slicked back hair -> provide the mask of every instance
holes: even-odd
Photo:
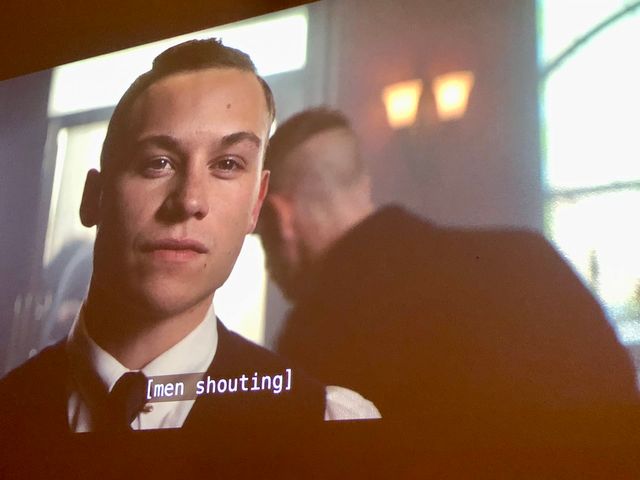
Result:
[[[152,84],[173,74],[203,70],[210,68],[232,68],[254,74],[262,86],[269,115],[271,122],[275,117],[275,104],[272,92],[265,80],[257,74],[256,68],[249,56],[240,50],[225,46],[217,39],[187,41],[167,49],[154,59],[151,70],[139,76],[126,91],[116,106],[110,120],[100,159],[100,166],[103,173],[108,173],[114,163],[112,159],[128,127],[127,118],[136,99]]]
[[[342,129],[354,134],[351,125],[347,117],[340,111],[323,106],[308,109],[294,115],[277,128],[276,132],[271,138],[265,156],[265,169],[271,170],[270,183],[270,191],[274,192],[282,190],[286,184],[288,174],[285,159],[289,153],[310,138],[322,132],[335,129]]]

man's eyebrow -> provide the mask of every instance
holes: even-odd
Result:
[[[251,132],[245,131],[240,131],[224,136],[221,141],[221,145],[223,148],[231,146],[244,141],[248,141],[254,144],[256,148],[260,148],[262,142],[260,138],[255,134]]]
[[[179,149],[180,143],[178,139],[170,135],[162,134],[157,135],[150,135],[137,139],[135,143],[143,145],[146,144],[150,144],[171,150],[175,150]],[[221,147],[224,148],[246,141],[252,143],[256,148],[260,148],[262,141],[256,134],[248,131],[242,131],[223,136],[220,142]]]
[[[145,136],[136,140],[135,143],[142,145],[148,144],[155,145],[159,147],[164,148],[168,150],[177,150],[179,147],[179,143],[178,139],[170,135],[159,134],[161,135],[151,135]]]

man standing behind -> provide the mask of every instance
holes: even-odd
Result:
[[[93,170],[87,176],[80,214],[84,226],[97,226],[93,272],[88,295],[68,340],[49,348],[5,377],[1,384],[3,426],[39,436],[48,433],[187,427],[214,430],[222,424],[269,422],[281,423],[377,415],[374,407],[355,393],[341,389],[325,390],[324,386],[295,369],[290,374],[289,388],[258,388],[258,378],[282,375],[291,366],[282,359],[228,331],[214,316],[212,301],[215,291],[225,282],[239,254],[245,235],[253,230],[267,189],[269,172],[263,169],[263,158],[274,113],[273,95],[247,55],[213,40],[188,42],[167,50],[154,60],[153,69],[136,79],[115,108],[103,147],[100,172]],[[224,379],[224,391],[148,405],[147,377],[198,374],[200,378]],[[240,379],[240,387],[231,388],[233,378]]]
[[[550,245],[538,234],[513,230],[477,231],[438,228],[398,207],[388,206],[375,211],[371,200],[369,176],[348,120],[337,111],[320,108],[298,113],[280,126],[270,141],[264,165],[271,171],[271,186],[257,227],[266,250],[268,271],[294,305],[279,339],[278,350],[324,381],[352,387],[376,403],[384,418],[410,421],[420,415],[449,427],[465,416],[490,418],[499,412],[512,418],[522,411],[626,406],[636,401],[635,377],[632,365],[594,298]]]

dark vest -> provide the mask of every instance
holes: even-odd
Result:
[[[232,424],[269,425],[277,424],[279,426],[322,422],[324,417],[325,403],[324,386],[294,367],[283,358],[263,348],[248,341],[239,335],[226,329],[222,323],[218,321],[218,345],[215,357],[205,376],[217,379],[232,379],[245,375],[249,377],[248,386],[252,384],[251,378],[254,374],[271,376],[282,375],[286,369],[291,368],[291,390],[282,389],[278,394],[268,390],[242,392],[239,387],[236,393],[214,394],[203,394],[198,397],[183,427],[189,429],[209,428]]]
[[[234,428],[243,424],[255,429],[266,428],[270,429],[273,425],[288,426],[319,424],[323,421],[325,402],[324,386],[293,367],[282,358],[228,330],[218,321],[218,345],[216,355],[205,376],[218,379],[236,378],[244,374],[249,378],[255,373],[262,375],[278,375],[291,368],[291,388],[276,394],[271,390],[241,392],[222,394],[203,394],[198,397],[182,428],[193,431],[211,430],[220,432],[220,428]],[[65,340],[47,348],[0,380],[0,431],[9,436],[31,437],[36,438],[50,437],[53,442],[69,432],[67,420],[67,388],[69,376],[69,368],[65,347]]]

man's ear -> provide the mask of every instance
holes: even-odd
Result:
[[[91,169],[87,174],[80,209],[80,217],[82,224],[86,227],[91,227],[98,224],[100,221],[100,207],[102,195],[102,176],[97,170]]]
[[[264,169],[261,174],[260,186],[257,198],[254,206],[251,213],[250,224],[247,233],[252,233],[255,229],[259,216],[262,206],[267,194],[269,182],[270,175],[270,171]]]
[[[287,243],[291,243],[296,237],[296,232],[294,222],[294,206],[292,200],[282,194],[274,193],[268,196],[266,201],[275,213],[279,233],[282,239]]]

